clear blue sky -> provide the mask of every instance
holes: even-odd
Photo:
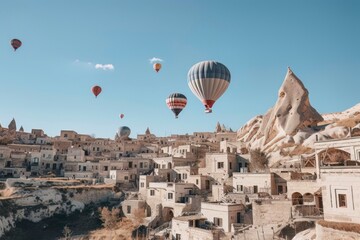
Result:
[[[299,1],[279,0],[275,1],[205,0],[127,0],[101,1],[79,0],[54,1],[42,0],[28,1],[1,0],[0,5],[0,123],[6,127],[13,118],[29,132],[33,128],[42,128],[50,136],[57,136],[61,129],[72,129],[80,133],[113,138],[118,127],[124,125],[131,127],[133,137],[145,131],[147,127],[158,136],[180,133],[191,133],[195,131],[213,131],[218,120],[235,131],[255,115],[263,114],[276,102],[278,90],[286,73],[287,66],[291,66],[296,75],[302,80],[310,93],[310,103],[321,113],[342,111],[358,103],[360,84],[359,74],[360,64],[360,1]],[[227,65],[232,75],[232,80],[226,93],[215,103],[212,114],[205,114],[203,106],[187,86],[187,72],[192,65],[203,60],[215,60]],[[165,104],[166,97],[175,91],[187,95],[188,105],[177,120]],[[163,68],[157,75],[148,60],[153,57],[164,59]],[[22,39],[23,46],[14,53],[9,43],[12,38]],[[102,86],[103,91],[96,100],[89,89],[95,84]],[[114,70],[95,69],[95,64],[113,64]],[[117,115],[121,113],[126,115],[121,121]]]

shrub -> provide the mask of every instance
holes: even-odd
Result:
[[[118,208],[112,208],[112,210],[109,210],[108,207],[102,207],[104,208],[99,208],[100,213],[100,217],[103,223],[103,226],[108,229],[113,229],[116,227],[117,223],[120,219],[120,209]]]
[[[250,151],[250,170],[251,172],[258,171],[263,171],[268,169],[268,165],[269,159],[268,155],[264,152],[262,152],[259,148]]]

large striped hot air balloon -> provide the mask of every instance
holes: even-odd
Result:
[[[168,98],[166,99],[166,103],[169,109],[175,114],[175,118],[178,118],[179,113],[184,109],[187,103],[187,99],[186,96],[180,93],[172,93],[174,94],[170,94]]]
[[[228,87],[230,82],[231,77],[230,72],[226,66],[218,62],[212,61],[203,61],[196,64],[191,67],[188,73],[188,83],[189,87],[194,94],[198,97],[200,101],[204,104],[206,113],[212,113],[212,107],[216,100],[221,97]]]

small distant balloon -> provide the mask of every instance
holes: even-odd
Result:
[[[11,42],[11,44],[14,49],[15,52],[20,46],[21,48],[22,42],[18,39],[12,39]]]
[[[168,98],[166,99],[166,103],[169,109],[174,113],[176,119],[177,118],[180,113],[185,107],[187,103],[187,99],[186,96],[180,93],[172,93],[174,94],[170,94]]]
[[[154,70],[157,72],[159,72],[162,66],[160,63],[155,63],[153,66]]]
[[[119,115],[121,119],[124,117],[124,114],[121,114]]]
[[[100,86],[95,85],[95,86],[92,87],[92,91],[96,98],[99,94],[100,94],[102,90]]]

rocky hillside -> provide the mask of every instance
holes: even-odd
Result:
[[[237,139],[245,144],[250,149],[260,148],[271,155],[284,155],[283,149],[286,149],[287,153],[300,154],[311,154],[313,145],[317,136],[319,140],[334,139],[343,138],[347,136],[360,136],[360,104],[357,105],[340,113],[320,114],[311,106],[308,91],[300,80],[289,67],[283,83],[279,90],[277,102],[266,114],[257,116],[250,120],[242,127],[237,132]]]
[[[16,223],[24,219],[34,222],[38,222],[43,219],[50,217],[54,215],[63,213],[68,214],[78,210],[84,209],[85,205],[92,203],[96,203],[109,200],[114,194],[110,185],[85,185],[79,181],[54,180],[20,179],[8,179],[6,183],[6,188],[0,191],[0,238],[7,231],[15,227]]]

